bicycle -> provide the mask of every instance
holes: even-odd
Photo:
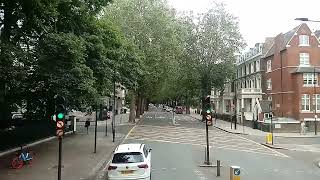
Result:
[[[32,164],[32,163],[35,159],[35,153],[32,151],[26,150],[28,151],[24,150],[23,149],[21,145],[21,148],[19,152],[14,155],[16,156],[12,159],[11,164],[12,168],[17,169],[19,169],[23,167],[23,166],[28,164],[30,167]]]

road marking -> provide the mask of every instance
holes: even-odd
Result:
[[[289,158],[290,157],[286,155],[277,151],[267,147],[263,146],[265,148],[274,152],[275,153],[282,155],[281,156]],[[251,142],[258,145],[262,146],[262,145],[254,141],[243,137],[239,135],[234,134],[236,135],[234,136],[237,136],[241,138]]]
[[[186,145],[201,146],[206,146],[205,139],[205,133],[203,129],[195,128],[180,127],[170,126],[163,126],[141,125],[137,125],[128,136],[127,139],[136,140],[154,141],[166,143],[182,144]],[[225,149],[229,150],[238,151],[268,155],[280,157],[290,157],[286,155],[272,149],[266,147],[256,142],[238,135],[232,134],[227,133],[219,130],[214,129],[210,129],[209,132],[210,147],[212,147],[215,149]]]

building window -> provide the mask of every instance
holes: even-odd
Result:
[[[271,118],[272,117],[272,113],[264,113],[264,118],[267,119]]]
[[[310,111],[310,95],[308,94],[302,94],[301,103],[301,110],[304,111]]]
[[[261,85],[260,86],[261,81],[260,78],[257,78],[257,88],[260,89]]]
[[[300,35],[299,38],[299,45],[302,46],[309,46],[309,36],[307,35]]]
[[[300,66],[308,66],[309,64],[309,53],[300,53]]]
[[[318,111],[320,111],[320,94],[314,94],[313,97],[313,110],[316,109]]]
[[[304,73],[303,76],[303,85],[306,86],[310,86],[317,85],[317,76],[313,76],[315,75],[312,73]]]
[[[272,101],[272,96],[268,96],[267,100],[268,98],[268,101]]]
[[[258,61],[260,60],[256,61],[256,71],[260,71],[260,61]]]
[[[249,65],[246,65],[246,74],[249,74]]]
[[[267,89],[270,90],[272,89],[272,84],[271,79],[268,79],[267,82]]]
[[[251,73],[255,72],[254,71],[254,63],[252,63],[250,64],[251,68]]]
[[[271,64],[271,60],[268,60],[267,63],[267,72],[271,72],[271,66],[272,68]]]
[[[245,66],[243,66],[242,69],[242,76],[245,76]]]

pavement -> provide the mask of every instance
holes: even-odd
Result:
[[[222,130],[228,132],[236,134],[243,134],[248,135],[261,136],[265,137],[269,132],[266,132],[246,126],[242,126],[241,124],[237,124],[237,129],[234,129],[234,124],[232,125],[232,129],[231,127],[231,123],[223,120],[217,119],[216,120],[213,126]],[[301,135],[300,133],[273,133],[274,135],[274,137],[278,137],[297,138],[320,138],[320,132],[318,135],[314,135],[314,132],[309,132]],[[203,119],[202,118],[200,114],[192,113],[191,112],[190,116],[199,120]]]
[[[94,124],[91,124],[88,135],[85,128],[80,124],[77,128],[77,132],[74,134],[68,135],[63,138],[62,159],[62,179],[74,180],[85,179],[94,179],[100,169],[103,168],[116,146],[121,143],[126,135],[134,125],[128,123],[128,114],[116,115],[116,131],[115,142],[112,142],[111,126],[108,126],[108,136],[105,136],[105,126],[98,127],[97,138],[97,152],[94,154]],[[11,159],[15,156],[12,154],[0,157],[0,180],[44,180],[42,179],[50,180],[57,180],[58,142],[57,138],[52,138],[48,141],[33,146],[29,148],[37,154],[32,166],[25,166],[21,169],[14,169],[10,168]]]

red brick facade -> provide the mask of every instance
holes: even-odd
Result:
[[[300,26],[285,34],[280,34],[275,37],[273,47],[269,50],[273,52],[267,54],[263,61],[265,68],[268,60],[271,60],[272,64],[272,72],[265,72],[264,79],[265,84],[270,77],[272,82],[272,90],[265,89],[266,96],[268,97],[272,96],[272,108],[275,116],[282,117],[289,117],[297,120],[301,120],[305,118],[314,118],[313,99],[312,99],[314,92],[314,86],[308,87],[303,87],[303,73],[299,72],[295,72],[300,64],[300,57],[299,53],[309,53],[309,69],[315,67],[320,68],[320,45],[316,36],[314,35],[306,24],[301,24]],[[310,94],[310,112],[301,112],[301,100],[302,94]],[[309,35],[309,46],[299,46],[299,35]],[[320,88],[316,86],[316,94],[320,94]],[[318,77],[318,85],[319,83],[319,75]],[[320,111],[318,115],[320,118]]]

